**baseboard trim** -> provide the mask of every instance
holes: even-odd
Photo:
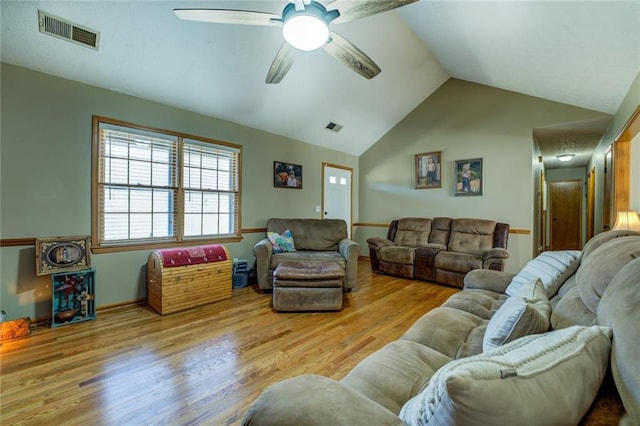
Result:
[[[145,298],[142,298],[134,300],[105,305],[100,306],[96,307],[96,312],[103,312],[117,309],[122,308],[127,308],[133,306],[144,306],[148,305],[146,296]]]

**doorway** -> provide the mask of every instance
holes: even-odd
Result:
[[[611,148],[605,153],[604,176],[603,213],[603,230],[607,230],[611,229],[613,225],[612,221],[613,201],[613,187],[612,150]]]
[[[348,235],[351,239],[352,215],[352,181],[353,169],[351,168],[340,166],[327,163],[323,163],[323,186],[322,190],[323,196],[322,214],[324,219],[343,219],[347,224]]]
[[[541,169],[539,179],[539,191],[538,208],[540,224],[539,235],[539,248],[537,254],[544,251],[548,249],[547,246],[547,211],[545,207],[546,205],[546,182],[544,173]]]
[[[568,180],[566,181],[556,181],[550,182],[549,194],[550,204],[550,242],[551,250],[569,250],[574,249],[579,251],[582,247],[581,239],[582,219],[582,180]]]

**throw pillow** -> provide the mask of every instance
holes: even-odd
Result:
[[[607,370],[611,344],[611,329],[597,326],[588,327],[576,326],[537,335],[527,336],[491,351],[451,362],[440,368],[432,377],[427,387],[403,406],[399,416],[407,425],[502,424],[506,425],[529,424],[577,424],[592,404]]]
[[[581,252],[576,250],[565,250],[561,251],[547,251],[542,253],[535,258],[528,262],[526,266],[514,277],[505,291],[507,295],[511,296],[524,284],[536,278],[540,278],[549,298],[553,297],[557,292],[560,287],[570,276],[574,274],[580,264]]]
[[[286,252],[292,252],[296,251],[294,241],[292,234],[290,230],[285,230],[283,234],[282,233],[282,238],[284,246]]]
[[[490,319],[483,340],[483,351],[487,351],[524,336],[546,332],[549,328],[549,320],[551,313],[551,306],[541,281],[537,279],[523,285],[514,295],[508,298]]]
[[[296,251],[292,234],[291,234],[290,230],[285,230],[282,235],[275,232],[267,232],[267,237],[271,243],[273,248],[273,253],[291,252]]]

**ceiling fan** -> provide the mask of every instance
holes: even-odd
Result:
[[[280,15],[265,12],[222,9],[173,9],[176,16],[184,20],[229,24],[269,26],[281,26],[285,41],[275,57],[265,79],[266,83],[275,84],[280,82],[292,66],[298,50],[308,51],[315,50],[321,47],[332,56],[357,73],[368,79],[374,77],[382,71],[376,63],[352,43],[330,29],[330,24],[343,23],[390,10],[418,1],[419,0],[341,0],[329,1],[330,10],[317,0],[290,0]]]

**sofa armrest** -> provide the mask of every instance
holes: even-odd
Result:
[[[468,272],[464,278],[464,289],[481,289],[503,294],[513,278],[515,274],[507,272],[484,269],[477,269]]]
[[[509,253],[506,249],[502,248],[492,248],[483,253],[482,257],[485,262],[489,260],[496,259],[508,259],[509,257]]]
[[[394,242],[384,238],[380,237],[372,237],[367,239],[367,243],[369,247],[378,248],[386,246],[395,245],[395,243]]]
[[[273,251],[273,247],[269,240],[265,238],[257,242],[254,246],[253,253],[256,258],[256,275],[258,283],[258,287],[261,289],[267,289],[271,288],[269,277],[270,276],[269,269],[270,261]]]
[[[352,240],[344,238],[340,241],[338,245],[338,249],[341,254],[345,259],[350,260],[357,260],[361,253],[361,248],[359,244]]]
[[[640,312],[637,308],[640,304],[640,294],[638,287],[640,272],[640,258],[636,258],[627,264],[618,271],[604,292],[597,308],[597,323],[602,326],[611,327],[613,331],[613,338],[610,363],[612,373],[617,390],[626,411],[626,415],[620,425],[638,425],[640,420],[640,366],[638,362],[638,342],[640,338],[640,331],[637,326],[640,321]]]
[[[484,252],[482,256],[483,262],[482,268],[487,269],[499,271],[503,271],[505,266],[505,260],[509,258],[509,254],[507,250],[499,247],[495,247]]]
[[[266,389],[252,404],[243,416],[242,425],[260,426],[301,425],[315,426],[320,425],[343,425],[347,426],[392,425],[402,426],[403,422],[395,414],[347,386],[328,378],[317,375],[302,375],[275,384]]]
[[[359,244],[352,240],[345,238],[340,241],[338,245],[338,249],[340,253],[345,259],[345,283],[344,281],[345,290],[349,291],[356,286],[357,268],[358,259],[361,254],[361,248]]]

